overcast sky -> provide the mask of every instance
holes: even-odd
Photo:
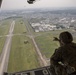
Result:
[[[1,9],[22,9],[33,8],[37,8],[50,7],[50,8],[53,7],[76,7],[76,0],[35,0],[37,1],[33,4],[29,4],[28,5],[27,0],[3,0]]]

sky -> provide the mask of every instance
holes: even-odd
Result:
[[[3,0],[2,4],[1,9],[6,10],[18,9],[22,9],[35,8],[42,8],[51,7],[49,8],[56,7],[76,7],[76,0],[35,0],[37,1],[33,3],[35,4],[29,4],[28,5],[27,0]]]

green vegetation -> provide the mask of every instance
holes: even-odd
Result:
[[[33,69],[39,67],[39,62],[38,62],[36,53],[33,45],[32,46],[32,41],[28,38],[26,36],[22,36],[18,35],[20,36],[14,36],[12,42],[12,46],[10,56],[8,68],[8,72],[16,72],[26,70]],[[29,42],[25,44],[24,41],[26,40]]]
[[[21,34],[19,35],[14,35],[12,41],[12,45],[10,55],[8,68],[8,72],[16,72],[26,70],[37,68],[40,66],[38,59],[38,57],[35,50],[34,46],[31,39],[30,38],[25,35],[27,34],[21,35],[24,33],[26,33],[27,29],[26,31],[26,27],[23,22],[22,19],[17,19],[16,22],[14,30],[14,34]]]
[[[57,31],[43,32],[36,33],[40,36],[36,36],[35,39],[38,46],[42,54],[46,56],[48,58],[50,58],[53,53],[55,50],[55,49],[59,47],[59,43],[55,41],[53,41],[53,37],[58,37],[61,32],[66,31],[68,31],[66,30],[60,30],[58,31],[57,29]],[[76,37],[74,37],[74,41],[76,41]],[[71,30],[67,30],[70,32],[73,33]]]
[[[24,23],[22,19],[17,19],[19,20],[16,20],[14,31],[14,34],[19,34],[17,33],[22,34],[27,32],[27,31]]]
[[[12,20],[2,20],[4,21],[0,22],[0,55],[1,53],[5,42],[6,36],[3,35],[7,35],[10,27],[11,21]]]
[[[0,55],[1,53],[5,42],[5,38],[7,37],[0,37]]]
[[[5,35],[7,35],[10,27],[11,21],[12,20],[4,20],[6,21],[2,21],[0,24],[1,24],[0,27],[0,36]]]
[[[53,41],[53,37],[57,37],[58,35],[54,32],[49,32],[51,33],[44,34],[36,37],[35,39],[40,50],[42,54],[46,56],[47,58],[51,57],[51,56],[56,48],[59,46],[58,42]]]

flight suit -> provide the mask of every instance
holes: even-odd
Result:
[[[74,43],[68,43],[70,44],[66,44],[62,46],[57,49],[56,49],[54,53],[50,59],[51,66],[52,65],[53,65],[56,75],[67,75],[66,67],[64,67],[58,63],[60,62],[66,65],[71,66],[75,71],[76,69],[76,44]]]

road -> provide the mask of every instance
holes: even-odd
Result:
[[[29,37],[31,38],[36,49],[37,55],[38,53],[39,61],[43,66],[47,66],[48,65],[46,61],[43,57],[36,43],[33,35],[30,29],[29,28],[28,24],[26,24],[26,27],[28,31]]]
[[[12,21],[8,35],[10,36],[7,36],[4,47],[1,54],[0,59],[0,75],[3,75],[3,72],[7,72],[8,64],[10,51],[12,38],[14,28],[15,22],[16,21]]]

